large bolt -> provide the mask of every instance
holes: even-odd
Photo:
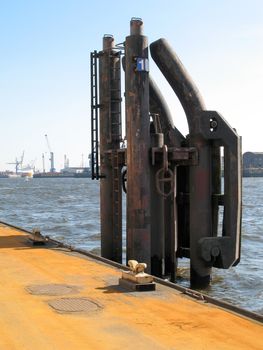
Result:
[[[215,129],[216,128],[218,124],[216,120],[215,119],[211,119],[210,122],[210,127],[211,129]]]
[[[214,258],[215,257],[219,256],[220,252],[220,251],[219,247],[215,246],[214,247],[213,246],[211,250],[211,254]]]

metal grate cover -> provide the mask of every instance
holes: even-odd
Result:
[[[30,294],[39,295],[50,295],[48,296],[61,295],[75,293],[79,292],[78,287],[64,284],[45,284],[43,285],[30,285],[26,287],[26,289]]]
[[[84,298],[63,298],[49,301],[48,304],[54,309],[59,312],[64,313],[79,313],[92,312],[97,311],[102,308],[99,304],[89,299],[82,297]]]

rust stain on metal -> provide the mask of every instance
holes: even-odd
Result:
[[[21,232],[5,227],[0,227],[0,246],[1,282],[0,286],[1,314],[0,324],[1,328],[0,349],[22,350],[20,348],[45,350],[49,348],[62,349],[142,349],[185,349],[187,343],[187,349],[198,350],[211,347],[222,350],[240,349],[261,350],[263,346],[263,338],[258,336],[262,331],[262,325],[207,303],[193,300],[170,288],[157,284],[157,291],[141,295],[137,293],[126,293],[118,287],[118,281],[122,271],[86,257],[68,252],[43,248],[18,249],[28,237]],[[53,298],[64,301],[54,305],[63,311],[53,312],[47,302],[52,302],[51,298],[45,295],[34,296],[25,291],[25,286],[33,285],[37,279],[42,286],[50,281],[69,286],[76,285],[76,278],[81,289],[77,297]],[[39,330],[44,330],[44,336],[40,336]],[[91,307],[93,311],[83,311]],[[110,285],[104,281],[110,279]],[[9,238],[13,237],[11,246]]]

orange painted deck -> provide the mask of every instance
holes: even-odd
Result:
[[[262,325],[206,303],[195,301],[174,290],[158,284],[156,292],[128,293],[118,287],[119,270],[90,258],[58,248],[33,247],[29,244],[25,233],[4,225],[0,225],[0,314],[0,349],[36,349],[61,350],[72,349],[168,349],[201,350],[212,349],[245,350],[263,349]],[[67,305],[72,300],[73,310],[78,300],[94,306],[84,312],[59,312],[56,306],[56,302]]]

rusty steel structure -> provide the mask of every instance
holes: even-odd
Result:
[[[147,264],[147,272],[176,281],[178,259],[185,257],[190,259],[191,287],[204,288],[210,283],[212,267],[226,269],[237,264],[240,259],[241,225],[241,139],[236,132],[218,112],[207,110],[200,93],[176,54],[165,39],[160,39],[148,45],[148,39],[143,33],[143,21],[138,18],[132,18],[130,25],[130,34],[122,44],[115,45],[113,35],[103,36],[103,49],[91,53],[92,179],[100,179],[101,242],[101,253],[103,257],[118,262],[123,262],[123,237],[126,237],[126,260],[134,259]],[[185,112],[190,133],[185,136],[176,128],[168,106],[160,90],[149,73],[149,53],[174,91]],[[125,84],[125,131],[123,136],[122,119],[122,94],[121,90],[122,66]],[[121,199],[126,191],[126,236],[122,231],[123,204]]]

